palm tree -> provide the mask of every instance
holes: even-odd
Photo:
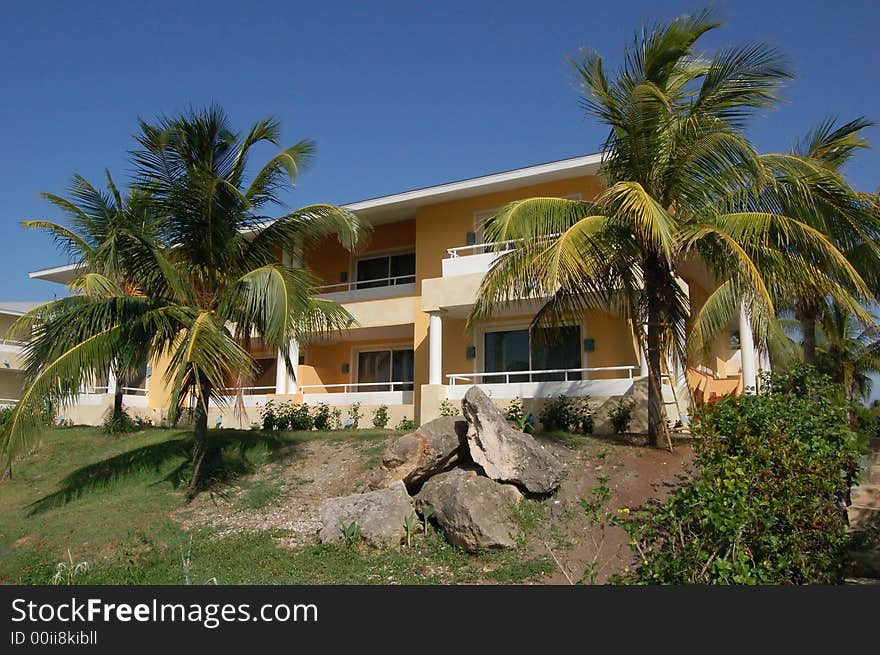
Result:
[[[125,279],[138,280],[137,290],[124,289],[100,273],[93,273],[85,285],[97,292],[61,299],[36,312],[35,337],[27,352],[27,368],[31,381],[1,434],[7,460],[31,445],[37,429],[33,408],[43,399],[65,402],[74,397],[84,376],[107,367],[121,342],[135,337],[148,343],[153,357],[169,361],[165,380],[172,385],[170,417],[174,421],[192,399],[194,416],[192,472],[188,493],[195,494],[204,480],[208,442],[207,421],[210,402],[222,402],[228,379],[247,379],[254,374],[254,361],[247,349],[250,338],[258,335],[265,344],[278,349],[290,374],[294,372],[289,340],[347,328],[353,319],[340,305],[315,297],[316,278],[308,269],[290,265],[281,253],[303,253],[328,236],[336,236],[344,248],[355,249],[369,233],[369,227],[350,211],[321,203],[291,211],[272,221],[264,210],[281,204],[280,192],[296,178],[315,150],[311,141],[301,141],[275,155],[248,181],[248,154],[254,145],[264,142],[277,145],[280,125],[273,119],[260,120],[243,136],[232,131],[226,114],[215,106],[207,110],[160,118],[156,125],[141,121],[137,149],[132,153],[139,188],[149,195],[156,217],[155,235],[125,230],[123,265]]]
[[[880,332],[875,321],[866,326],[845,308],[834,302],[826,302],[819,314],[819,329],[817,333],[816,347],[817,353],[816,366],[819,371],[827,374],[836,382],[842,385],[848,400],[858,400],[865,401],[869,398],[872,386],[870,374],[880,372]]]
[[[73,290],[80,293],[88,293],[88,283],[93,280],[85,273],[95,273],[130,293],[136,292],[138,285],[134,280],[125,279],[124,244],[128,232],[132,231],[153,237],[155,228],[155,218],[149,196],[138,189],[133,189],[124,199],[108,170],[106,172],[107,192],[100,191],[81,176],[75,175],[69,190],[69,198],[42,192],[42,197],[67,216],[67,225],[50,221],[40,220],[22,221],[22,226],[47,232],[77,265],[82,274]],[[117,426],[122,425],[124,380],[142,369],[149,355],[143,342],[131,340],[117,352],[113,364],[116,381],[115,389],[107,389],[115,395],[111,421]],[[23,322],[23,329],[31,332],[32,316]]]
[[[880,250],[877,246],[877,240],[880,235],[880,212],[875,197],[869,194],[847,194],[841,198],[834,191],[819,187],[811,207],[789,207],[788,212],[798,213],[800,218],[823,233],[843,252],[866,281],[876,290],[880,263]],[[808,133],[805,139],[794,149],[794,153],[837,178],[836,189],[844,185],[841,170],[857,151],[870,146],[861,133],[874,123],[863,117],[839,125],[833,119],[826,119]],[[804,363],[817,364],[816,334],[817,320],[828,308],[828,284],[816,288],[803,287],[800,292],[779,300],[781,305],[790,305],[800,323]],[[848,302],[849,312],[863,322],[873,320],[856,303]],[[835,295],[842,299],[852,290],[841,287]]]
[[[687,331],[690,326],[690,347],[704,347],[745,305],[759,343],[765,343],[774,325],[776,290],[821,284],[824,279],[845,280],[863,295],[869,295],[862,279],[831,241],[808,224],[780,211],[787,201],[807,205],[816,185],[837,183],[827,172],[789,155],[760,156],[743,134],[746,121],[757,109],[774,105],[780,85],[792,76],[778,52],[759,44],[722,50],[707,58],[694,48],[703,34],[719,26],[708,11],[645,30],[625,52],[623,67],[610,79],[600,55],[591,52],[574,65],[583,85],[583,106],[609,128],[601,170],[608,188],[592,202],[552,198],[534,198],[507,204],[485,226],[487,241],[521,240],[521,246],[499,257],[483,281],[469,323],[493,314],[498,307],[531,299],[544,303],[533,324],[555,326],[591,307],[614,310],[633,324],[634,335],[648,355],[648,426],[651,444],[660,445],[668,435],[663,414],[661,362],[669,356],[683,363],[688,357]],[[688,258],[696,258],[719,279],[719,286],[693,316],[676,271]]]

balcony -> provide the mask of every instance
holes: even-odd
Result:
[[[515,239],[506,241],[481,243],[447,249],[448,257],[442,261],[442,273],[443,277],[466,275],[477,273],[484,274],[488,271],[494,261],[502,254],[516,249],[520,244],[525,243],[525,239]],[[562,235],[560,234],[552,234],[536,240],[539,242],[550,241]]]
[[[27,342],[8,339],[0,339],[0,362],[3,368],[15,370],[21,370],[24,364],[23,359],[24,349],[27,344]]]
[[[265,404],[268,395],[275,394],[277,390],[275,385],[269,386],[227,387],[219,390],[225,404],[231,407],[236,405],[240,396],[242,404],[246,407],[255,407]]]
[[[299,388],[303,394],[303,403],[311,405],[323,404],[332,405],[349,405],[356,402],[366,405],[408,405],[413,403],[413,381],[399,381],[398,382],[329,384],[325,385],[304,385]]]
[[[101,405],[107,397],[114,394],[114,390],[104,386],[90,386],[85,386],[78,397],[76,403],[81,405],[90,406]],[[139,408],[146,408],[148,405],[148,392],[147,388],[139,387],[123,386],[123,405],[128,407]]]
[[[562,395],[575,397],[588,395],[597,398],[623,395],[629,391],[639,370],[639,366],[612,366],[602,367],[513,371],[447,374],[446,398],[452,400],[460,400],[471,386],[480,386],[490,397],[507,399],[518,398],[547,398]]]
[[[447,249],[449,257],[442,260],[442,277],[449,277],[474,274],[478,273],[483,274],[487,272],[495,260],[503,253],[514,249],[523,240],[513,240],[495,243],[482,243]]]
[[[415,275],[407,275],[356,281],[325,285],[317,288],[316,291],[320,298],[342,303],[416,295]]]

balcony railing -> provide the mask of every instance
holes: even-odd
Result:
[[[413,381],[408,382],[352,383],[331,384],[323,385],[303,385],[299,387],[305,393],[342,393],[344,394],[362,392],[413,391]]]
[[[317,293],[322,294],[346,292],[384,287],[396,286],[415,283],[415,275],[404,275],[391,277],[366,280],[361,280],[325,285],[315,288]]]
[[[518,244],[526,243],[526,239],[515,239],[505,241],[480,243],[447,249],[450,258],[456,258],[466,256],[490,253],[502,253],[515,249]],[[539,242],[548,241],[559,237],[562,233],[556,233],[532,240]]]
[[[452,386],[460,383],[479,384],[506,384],[522,382],[578,381],[591,379],[586,374],[597,372],[615,372],[626,373],[618,377],[633,380],[634,372],[639,370],[639,366],[612,366],[610,367],[598,367],[563,369],[547,369],[516,371],[472,373],[464,374],[451,374],[446,376]]]
[[[254,386],[232,387],[225,387],[219,390],[222,393],[229,396],[233,396],[240,393],[243,395],[263,395],[276,393],[276,388],[275,384],[270,386]]]
[[[21,348],[27,345],[26,341],[17,340],[9,339],[3,338],[5,339],[0,339],[0,345],[7,346],[12,346],[17,348]]]

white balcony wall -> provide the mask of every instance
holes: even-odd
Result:
[[[413,403],[413,391],[378,391],[374,392],[358,392],[342,393],[338,392],[322,393],[303,393],[303,404],[310,405],[326,404],[333,406],[351,405],[356,402],[366,405],[408,405]]]
[[[628,378],[617,379],[528,382],[522,382],[477,384],[486,394],[493,398],[507,399],[520,398],[547,398],[563,395],[573,397],[589,395],[598,398],[624,395],[632,388],[633,380]],[[450,400],[461,400],[469,388],[476,385],[469,383],[459,383],[446,386],[446,397]]]

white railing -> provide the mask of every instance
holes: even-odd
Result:
[[[626,372],[625,378],[632,380],[634,376],[633,372],[638,370],[639,366],[613,366],[609,367],[598,367],[563,369],[548,369],[500,372],[490,372],[463,374],[451,374],[446,376],[452,386],[460,382],[471,383],[478,383],[488,384],[484,380],[492,377],[494,383],[511,384],[511,377],[520,378],[513,382],[532,382],[561,381],[552,379],[532,380],[533,376],[553,375],[564,374],[563,381],[576,381],[590,379],[586,377],[571,379],[570,375],[577,374],[581,375],[585,373],[617,371]],[[528,379],[522,379],[524,375]]]
[[[446,249],[451,258],[457,258],[463,256],[491,253],[500,253],[514,250],[516,245],[526,242],[526,239],[514,239],[505,241],[480,243]],[[551,240],[559,237],[562,233],[557,233],[531,240],[541,242]]]
[[[339,393],[393,391],[397,390],[404,391],[412,391],[414,382],[410,381],[408,382],[381,382],[359,383],[348,383],[319,385],[301,385],[299,388],[305,393],[332,393],[330,389],[340,389]]]
[[[16,405],[18,403],[18,399],[4,398],[0,398],[0,406]]]
[[[524,243],[524,239],[517,239],[506,241],[474,244],[447,249],[447,253],[453,258],[490,252],[505,252],[513,249],[514,244]]]
[[[269,386],[257,386],[235,387],[226,387],[218,390],[228,395],[237,395],[239,392],[243,395],[259,395],[274,394],[278,388],[274,385]]]
[[[19,347],[23,347],[27,345],[26,341],[17,340],[9,339],[3,338],[5,339],[0,339],[0,345],[6,345]]]
[[[361,280],[325,285],[316,288],[315,291],[320,294],[333,293],[402,285],[415,283],[415,274],[399,276],[366,280]]]
[[[148,388],[141,388],[135,387],[123,386],[122,389],[124,394],[131,395],[141,395],[146,396],[148,392]]]

